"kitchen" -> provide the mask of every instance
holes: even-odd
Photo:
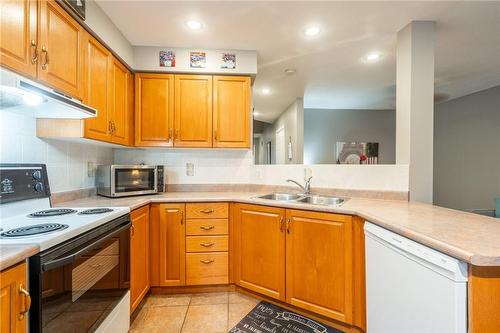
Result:
[[[0,279],[2,293],[1,332],[254,332],[272,329],[277,332],[495,332],[500,331],[500,228],[493,204],[500,195],[497,154],[486,154],[500,144],[498,105],[500,70],[498,42],[500,3],[352,2],[313,3],[299,2],[140,2],[7,0],[0,7],[1,120],[0,153],[1,192]],[[466,148],[472,165],[454,147],[461,137],[485,150]],[[464,162],[440,163],[448,152]],[[481,127],[472,121],[470,111],[482,115]],[[475,180],[459,188],[448,184],[463,184],[462,178]],[[456,138],[456,123],[466,128]],[[261,15],[260,27],[255,25],[254,16]]]

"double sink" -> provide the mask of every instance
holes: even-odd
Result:
[[[300,194],[276,193],[272,193],[260,196],[255,197],[259,199],[264,199],[285,202],[291,202],[304,203],[316,205],[331,206],[339,206],[344,203],[347,199],[336,197],[318,195]]]

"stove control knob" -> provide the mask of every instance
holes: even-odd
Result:
[[[35,192],[43,192],[43,184],[40,182],[38,182],[34,184],[33,188]]]
[[[41,180],[42,176],[41,172],[40,170],[36,170],[32,172],[32,175],[33,179],[37,180]]]

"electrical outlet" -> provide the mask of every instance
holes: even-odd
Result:
[[[90,177],[95,177],[95,166],[93,162],[87,162],[87,176]]]
[[[186,175],[189,176],[194,176],[194,164],[192,163],[186,163]]]

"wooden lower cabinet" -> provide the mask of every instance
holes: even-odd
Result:
[[[284,227],[285,209],[245,204],[234,204],[233,209],[234,237],[235,283],[245,288],[279,300],[285,301],[285,232]]]
[[[190,286],[195,285],[225,284],[229,283],[229,279],[228,252],[207,252],[203,253],[186,253],[186,285]]]
[[[132,225],[131,229],[130,252],[131,263],[130,268],[130,282],[131,312],[134,311],[149,290],[150,285],[149,268],[149,206],[144,206],[131,212],[131,219]]]
[[[287,210],[286,233],[286,301],[291,304],[346,323],[352,323],[353,301],[352,220],[351,216],[294,210]]]
[[[186,259],[185,236],[185,204],[152,204],[150,214],[150,254],[151,276],[151,286],[182,286],[186,284]]]
[[[30,297],[26,290],[27,286],[26,281],[27,268],[25,263],[23,263],[0,272],[0,333],[23,333],[27,331],[27,327],[26,315],[30,306]]]

